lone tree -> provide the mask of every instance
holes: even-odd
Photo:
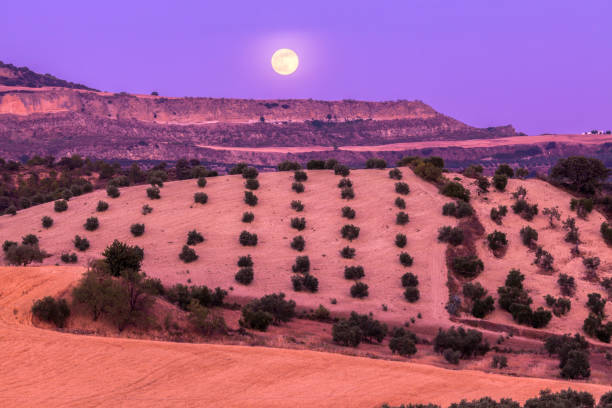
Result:
[[[558,183],[567,187],[574,191],[580,192],[588,194],[593,194],[599,187],[604,180],[609,176],[610,172],[600,160],[581,156],[572,156],[570,157],[561,159],[550,169],[550,179],[554,182]]]
[[[136,246],[132,246],[114,239],[112,244],[107,247],[103,253],[104,261],[109,269],[109,273],[114,276],[120,276],[122,270],[129,269],[137,271],[141,269],[141,263],[143,259],[143,254],[142,249]]]
[[[550,228],[555,228],[555,225],[554,220],[555,220],[559,221],[561,216],[557,206],[553,207],[543,208],[543,214],[548,217],[549,223]]]

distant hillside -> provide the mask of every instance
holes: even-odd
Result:
[[[0,61],[0,85],[11,86],[29,87],[33,88],[48,87],[61,87],[94,91],[96,90],[81,84],[74,83],[57,78],[49,74],[39,74],[26,67],[17,67],[11,64],[6,64]]]

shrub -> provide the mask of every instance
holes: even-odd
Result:
[[[86,251],[90,246],[88,239],[83,237],[83,238],[78,235],[76,235],[73,241],[75,248],[79,250],[80,251]]]
[[[253,262],[251,256],[249,255],[245,255],[247,256],[243,256],[239,257],[237,264],[238,267],[251,267],[253,266]]]
[[[295,273],[308,273],[310,270],[310,264],[309,257],[307,256],[297,256],[294,264],[292,267],[292,271]]]
[[[550,169],[550,177],[551,181],[564,185],[572,190],[588,194],[592,194],[608,176],[610,171],[606,167],[600,160],[592,158],[588,158],[580,156],[574,156],[561,159]]]
[[[480,192],[485,193],[489,191],[490,190],[488,190],[491,184],[487,177],[481,176],[479,176],[477,180],[477,184]]]
[[[612,226],[610,226],[607,222],[603,222],[600,228],[600,232],[604,240],[608,245],[612,245]]]
[[[161,199],[160,190],[158,187],[149,187],[151,188],[147,188],[146,192],[148,197],[151,199]]]
[[[247,205],[252,206],[256,206],[258,202],[258,198],[255,194],[250,191],[245,191],[244,194],[244,201]]]
[[[509,165],[505,164],[500,164],[495,171],[496,176],[497,175],[504,175],[508,178],[510,178],[514,177],[514,171]]]
[[[352,187],[345,187],[341,189],[341,198],[344,199],[351,200],[349,199],[354,199],[355,196],[354,191]]]
[[[297,200],[293,200],[291,203],[291,208],[296,211],[299,212],[303,211],[304,210],[304,206],[301,201]]]
[[[5,259],[9,265],[25,266],[33,262],[41,263],[43,259],[49,256],[46,252],[40,249],[37,244],[26,244],[18,245],[17,243],[9,241],[5,241],[3,247],[5,254]]]
[[[322,305],[320,304],[318,308],[314,311],[312,315],[315,320],[321,321],[325,322],[330,321],[330,314],[329,310]]]
[[[442,209],[442,215],[453,216],[457,218],[462,218],[473,215],[474,211],[472,207],[469,203],[462,201],[458,201],[457,203],[453,202],[446,203]]]
[[[54,202],[54,211],[57,212],[63,212],[67,210],[68,208],[68,202],[65,200],[58,200]]]
[[[235,275],[235,280],[240,283],[244,285],[248,285],[252,282],[254,277],[253,268],[251,267],[244,267],[239,269],[239,270]]]
[[[357,347],[361,342],[363,334],[360,328],[349,323],[349,321],[345,319],[341,319],[341,320],[334,324],[332,328],[332,336],[334,343],[347,347]]]
[[[295,309],[296,303],[292,300],[285,300],[285,294],[281,292],[277,294],[272,294],[266,295],[259,299],[256,299],[250,302],[242,308],[243,318],[244,320],[244,313],[245,309],[253,311],[262,311],[270,314],[273,318],[272,323],[276,325],[280,324],[282,322],[289,322],[295,315]]]
[[[409,194],[410,190],[409,186],[407,183],[403,182],[396,182],[395,185],[395,192],[399,194],[405,195]]]
[[[371,158],[366,160],[366,168],[369,169],[375,169],[373,168],[379,169],[383,169],[387,167],[387,164],[385,160],[380,158]]]
[[[567,231],[565,238],[565,241],[571,243],[578,244],[580,240],[579,237],[579,231],[574,218],[569,216],[563,223],[563,229]]]
[[[292,185],[292,190],[296,192],[297,193],[303,193],[305,189],[304,184],[300,182],[293,182]]]
[[[494,299],[490,295],[486,297],[481,299],[481,298],[474,300],[471,312],[474,317],[479,318],[484,318],[488,314],[494,311],[495,307],[494,306]]]
[[[76,263],[78,260],[76,253],[62,253],[60,257],[61,261],[65,263]]]
[[[559,355],[561,373],[562,377],[571,379],[586,378],[590,377],[590,368],[588,358],[588,352],[589,344],[583,336],[576,334],[573,337],[567,334],[562,336],[552,336],[547,339],[544,346],[550,355],[555,354]],[[583,355],[577,356],[574,352],[578,352]]]
[[[552,255],[541,247],[536,248],[536,257],[534,263],[542,269],[546,271],[553,271],[553,265],[554,259]]]
[[[206,193],[200,192],[198,192],[194,194],[194,201],[195,203],[206,204],[208,200],[208,197]]]
[[[200,233],[194,229],[194,230],[189,231],[187,235],[187,245],[192,246],[196,245],[200,243],[204,242],[204,238],[201,233]]]
[[[418,278],[417,276],[412,273],[408,272],[401,276],[401,282],[403,287],[417,287],[419,283]]]
[[[458,227],[444,226],[439,229],[438,237],[438,241],[448,243],[455,246],[462,244],[464,238],[462,229]]]
[[[303,182],[307,180],[308,178],[307,173],[303,171],[299,170],[296,170],[294,174],[294,178],[296,182]]]
[[[506,216],[508,211],[506,206],[501,205],[496,208],[492,208],[490,213],[490,217],[496,224],[501,225],[502,223],[502,218]]]
[[[432,182],[437,182],[440,178],[442,174],[442,170],[443,166],[441,167],[429,161],[431,159],[427,159],[424,161],[418,161],[412,166],[415,174],[425,180]]]
[[[338,163],[339,162],[335,159],[331,158],[329,160],[328,158],[325,162],[324,168],[328,170],[333,170]]]
[[[130,230],[133,235],[133,236],[138,237],[144,234],[145,230],[145,225],[143,224],[136,223],[131,225]]]
[[[578,199],[572,198],[570,202],[570,208],[572,211],[576,211],[579,217],[586,219],[587,215],[593,211],[594,205],[594,201],[590,198],[586,198]]]
[[[198,187],[203,188],[207,185],[207,179],[204,177],[199,177],[197,181],[197,183]]]
[[[258,241],[258,237],[257,234],[253,233],[249,233],[248,231],[242,231],[239,237],[239,241],[241,245],[246,246],[256,246]]]
[[[250,308],[244,307],[242,309],[242,316],[239,322],[241,326],[260,331],[266,331],[270,324],[273,322],[274,318],[272,314],[261,310],[254,310]]]
[[[405,252],[401,252],[399,256],[399,260],[402,265],[406,267],[412,266],[414,259],[409,254]]]
[[[251,223],[254,219],[255,215],[251,212],[244,212],[242,216],[242,220],[240,220],[244,223]]]
[[[97,205],[96,210],[98,212],[102,212],[106,211],[109,207],[109,205],[107,202],[100,200]]]
[[[487,239],[489,248],[493,251],[499,251],[507,247],[508,243],[505,233],[496,230],[492,233],[488,234]]]
[[[353,298],[363,298],[368,296],[368,285],[361,282],[356,282],[356,283],[352,285],[350,289],[350,293]]]
[[[293,217],[290,222],[291,228],[293,228],[299,231],[301,231],[305,229],[306,225],[306,221],[304,217]]]
[[[536,244],[537,239],[538,241],[538,232],[534,229],[529,226],[525,226],[520,230],[520,234],[522,241],[524,245],[530,248],[533,248]]]
[[[153,210],[154,209],[147,204],[146,204],[142,206],[141,213],[144,215],[150,214]]]
[[[507,367],[508,365],[508,360],[506,356],[502,355],[494,355],[492,361],[492,368],[497,368],[502,369]]]
[[[446,330],[440,329],[434,340],[434,351],[438,353],[443,353],[447,350],[451,350],[457,353],[454,357],[465,359],[473,356],[484,355],[490,350],[488,343],[483,340],[483,335],[481,331],[470,329],[466,330],[462,327],[456,328],[454,326]]]
[[[179,259],[186,263],[190,263],[198,259],[199,258],[194,249],[193,249],[186,245],[185,244],[182,248],[181,252],[179,254]]]
[[[470,255],[468,256],[459,256],[453,259],[452,264],[453,271],[458,274],[464,277],[469,278],[473,278],[480,274],[484,268],[483,262],[475,255]]]
[[[104,261],[108,268],[110,274],[114,276],[119,276],[125,270],[132,270],[136,271],[140,270],[142,261],[144,256],[142,249],[137,246],[131,246],[114,239],[113,243],[106,248],[103,253]]]
[[[397,197],[395,200],[395,205],[400,209],[404,209],[406,208],[406,204],[404,199],[400,197]]]
[[[16,215],[17,211],[17,209],[14,205],[10,205],[5,211],[5,214],[14,215]]]
[[[309,161],[308,161],[306,166],[308,170],[321,170],[325,169],[325,161],[323,160],[317,160],[313,159]]]
[[[402,172],[398,168],[394,168],[389,171],[389,176],[391,179],[400,180],[403,178]]]
[[[61,299],[57,300],[50,296],[45,297],[45,298],[37,300],[32,307],[32,314],[42,321],[53,323],[56,327],[63,328],[67,319],[70,314],[70,310],[65,299]]]
[[[351,224],[346,224],[348,225],[344,225],[341,229],[341,236],[345,239],[351,241],[358,238],[360,232],[360,228]]]
[[[355,210],[348,206],[346,206],[342,208],[342,217],[349,219],[354,219],[355,217]]]
[[[252,167],[249,166],[249,167],[244,168],[242,172],[242,177],[245,179],[255,179],[257,178],[259,173],[258,172],[256,168]]]
[[[340,252],[341,257],[346,259],[350,259],[354,258],[355,254],[355,249],[348,246],[345,246]]]
[[[260,185],[258,180],[256,179],[247,179],[244,184],[246,189],[251,190],[256,190],[258,189]]]
[[[112,198],[117,198],[121,195],[120,194],[119,188],[114,185],[108,185],[106,189],[107,195]]]
[[[279,171],[296,171],[301,169],[301,165],[297,162],[293,161],[284,161],[280,163],[279,163],[277,167]]]
[[[89,231],[93,231],[97,229],[99,226],[99,222],[97,218],[95,217],[88,217],[84,225],[84,228]]]
[[[406,213],[402,211],[400,211],[396,216],[396,224],[399,225],[404,225],[408,223],[409,221],[409,215]]]
[[[244,170],[248,167],[248,164],[243,162],[240,162],[235,165],[229,170],[229,174],[232,175],[242,174]]]
[[[407,301],[411,303],[413,303],[419,300],[420,296],[420,293],[417,287],[407,287],[404,292],[404,296]]]
[[[465,189],[461,183],[453,181],[450,181],[442,186],[441,193],[446,196],[456,198],[464,201],[469,203],[470,198],[470,194],[469,190]]]
[[[607,302],[605,298],[604,300],[599,293],[589,293],[588,296],[588,301],[586,304],[587,307],[592,313],[601,318],[605,318],[604,313],[605,305]]]
[[[518,187],[518,189],[513,194],[512,192],[512,197],[517,200],[520,199],[525,199],[527,194],[527,190],[522,185]]]
[[[362,278],[365,276],[364,269],[362,266],[345,266],[344,273],[344,278],[348,280],[357,280]]]
[[[404,335],[392,337],[389,343],[389,347],[393,354],[397,354],[404,357],[410,356],[416,354],[417,350],[415,343],[415,335],[405,334]]]
[[[44,216],[41,220],[43,228],[47,228],[46,229],[50,228],[53,224],[53,222],[54,222],[52,218],[48,216]]]
[[[353,184],[351,180],[347,178],[342,178],[339,182],[338,184],[338,188],[343,189],[341,188],[349,187],[353,187]]]
[[[557,282],[560,287],[561,293],[565,296],[573,296],[576,288],[575,279],[571,276],[563,273],[559,275]]]
[[[518,199],[511,207],[513,209],[514,213],[519,215],[526,220],[531,221],[534,217],[534,216],[538,214],[538,204],[529,205],[526,200],[522,199]]]
[[[493,177],[493,184],[496,189],[500,191],[504,191],[506,187],[508,182],[508,178],[506,175],[502,174],[495,174]]]
[[[346,166],[341,164],[336,164],[333,169],[335,175],[339,175],[343,177],[347,177],[350,173],[350,169]]]
[[[406,246],[407,242],[407,240],[406,235],[399,233],[398,233],[395,238],[395,245],[400,248],[404,248]]]
[[[291,277],[292,284],[295,291],[300,291],[305,290],[313,293],[318,291],[318,279],[310,274],[306,274],[304,275],[295,275]]]
[[[290,245],[292,249],[299,251],[303,251],[305,247],[305,239],[301,236],[295,236],[292,241]]]
[[[565,378],[574,379],[586,378],[590,377],[590,364],[588,355],[585,351],[573,350],[568,353],[567,358],[565,363],[561,369],[561,377]]]

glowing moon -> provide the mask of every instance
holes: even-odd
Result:
[[[282,75],[289,75],[296,71],[298,67],[299,61],[297,54],[293,50],[284,48],[276,51],[272,56],[271,60],[271,64],[275,72]]]

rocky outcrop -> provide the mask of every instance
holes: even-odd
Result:
[[[26,67],[17,67],[11,64],[5,64],[0,60],[0,85],[13,86],[18,86],[34,88],[47,87],[58,87],[89,90],[96,90],[83,85],[74,83],[59,79],[49,74],[39,74]]]

